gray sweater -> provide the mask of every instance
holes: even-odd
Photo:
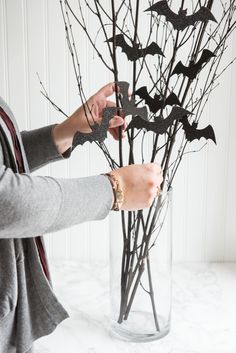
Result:
[[[29,351],[32,346],[34,340],[52,332],[61,321],[69,316],[57,299],[51,288],[51,284],[44,275],[36,246],[33,237],[55,231],[87,221],[102,219],[106,217],[112,205],[112,190],[109,180],[103,175],[81,178],[66,179],[37,176],[31,176],[30,172],[47,164],[64,158],[57,150],[51,135],[53,125],[30,131],[19,132],[13,114],[4,101],[0,97],[0,105],[12,120],[15,126],[23,154],[24,167],[27,172],[23,174],[16,174],[4,165],[4,155],[0,143],[0,353],[23,353]],[[10,136],[0,116],[0,123],[7,136]],[[67,153],[67,157],[71,154]]]

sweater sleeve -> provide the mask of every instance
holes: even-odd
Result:
[[[29,166],[31,172],[49,163],[59,160],[65,159],[70,157],[72,149],[71,148],[62,154],[59,153],[53,140],[52,131],[56,124],[52,124],[41,128],[28,131],[22,131],[21,134],[22,139],[27,159]]]
[[[0,238],[17,238],[32,237],[52,232],[78,224],[86,221],[97,220],[105,218],[112,206],[112,190],[111,185],[107,177],[103,175],[94,176],[82,178],[74,178],[68,179],[37,176],[32,176],[29,174],[16,174],[10,169],[3,165],[0,168]]]

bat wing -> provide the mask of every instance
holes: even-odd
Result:
[[[187,67],[183,65],[181,61],[177,64],[173,71],[172,75],[177,74],[182,74],[185,76],[186,76],[192,80],[195,79],[198,73],[201,69],[203,64],[203,60],[205,62],[207,56],[207,60],[209,60],[209,52],[206,56],[206,54],[201,54],[205,57],[202,58],[202,56],[197,63],[190,62],[190,65]]]
[[[164,55],[161,49],[157,44],[157,43],[152,42],[150,45],[145,48],[137,48],[129,46],[125,41],[124,44],[122,46],[122,50],[127,56],[128,60],[133,61],[135,61],[149,54],[152,55],[158,54],[159,55],[164,56]]]
[[[166,0],[162,0],[164,1],[160,1],[152,5],[152,6],[145,10],[146,11],[154,11],[158,13],[158,15],[163,15],[165,16],[167,21],[171,22],[174,27],[175,27],[175,22],[179,20],[179,16],[171,10]]]
[[[145,54],[141,56],[145,56],[148,54],[153,55],[157,54],[163,56],[164,56],[164,55],[161,49],[158,45],[157,43],[153,42],[144,49],[139,49],[142,50],[144,53]]]
[[[137,91],[136,89],[135,94],[139,96],[140,98],[145,100],[145,104],[146,102],[150,98],[150,94],[149,96],[147,88],[146,86],[144,86],[140,87]]]
[[[123,52],[125,53],[128,59],[128,60],[132,61],[136,61],[139,57],[139,49],[134,48],[126,43],[125,39],[123,37],[123,42],[120,41],[118,45],[117,43],[117,46],[120,46],[122,51]]]
[[[165,106],[168,105],[172,106],[175,105],[176,105],[180,106],[181,104],[181,103],[176,95],[172,92],[167,98],[165,102]]]
[[[151,123],[150,122],[143,119],[139,116],[137,116],[133,118],[129,124],[126,130],[133,128],[140,129],[144,129],[142,128],[149,130],[150,130],[150,124],[153,124]]]
[[[131,46],[126,42],[123,34],[119,34],[114,37],[109,38],[106,42],[113,42],[115,38],[115,43],[116,47],[121,47],[122,52],[124,52],[129,60],[132,61],[136,61],[136,60],[149,54],[152,55],[158,54],[159,55],[164,56],[164,55],[161,49],[157,44],[158,43],[153,42],[145,48],[138,48],[138,44],[136,47]]]
[[[179,120],[183,118],[183,117],[192,113],[185,109],[181,107],[174,106],[171,111],[171,112],[168,117],[164,119],[160,119],[156,120],[155,125],[155,132],[158,134],[163,134],[167,132],[168,128],[172,125],[175,120]]]
[[[116,47],[120,47],[122,52],[124,52],[126,55],[128,59],[128,60],[133,61],[137,60],[137,51],[139,51],[135,48],[134,48],[127,43],[126,42],[123,34],[118,34],[114,37],[112,37],[105,41],[108,42],[114,43],[113,42],[115,39],[115,43]]]
[[[103,112],[103,119],[101,123],[102,124],[95,123],[95,124],[91,126],[92,132],[88,133],[84,133],[78,132],[75,135],[73,139],[73,148],[74,148],[78,145],[82,145],[86,142],[90,142],[91,143],[95,141],[102,142],[104,141],[107,136],[107,131],[109,127],[109,123],[110,121],[117,112],[118,109],[115,107],[108,107],[110,108],[105,108]]]
[[[92,126],[92,132],[90,133],[85,133],[77,132],[74,137],[73,142],[73,148],[78,145],[82,145],[86,142],[90,142],[91,143],[95,141],[99,138],[99,123],[98,125],[97,123]]]
[[[140,88],[135,92],[140,98],[144,99],[145,103],[146,104],[147,104],[151,112],[156,113],[161,107],[162,101],[160,101],[160,96],[156,95],[155,95],[153,99],[149,94],[146,86],[144,86]],[[146,118],[145,120],[147,120]]]
[[[129,87],[129,83],[125,81],[117,81],[116,83],[120,90],[119,92],[122,96],[124,101],[125,98],[126,99],[128,100],[128,93]]]
[[[208,126],[202,129],[198,129],[197,131],[198,139],[201,139],[199,138],[204,137],[206,139],[211,139],[216,145],[216,140],[214,130],[212,126],[210,125],[208,125]]]
[[[217,56],[214,53],[207,49],[204,49],[202,53],[201,57],[197,63],[200,67],[200,68],[211,59],[211,58]]]
[[[131,115],[137,115],[141,116],[144,120],[147,120],[147,107],[137,107],[135,104],[134,98],[129,99],[128,92],[129,87],[129,83],[125,81],[118,81],[117,84],[120,89],[121,99],[122,104],[122,108],[124,115],[124,116]]]
[[[144,120],[138,116],[132,119],[127,129],[133,128],[142,129],[144,128],[148,131],[152,131],[156,133],[157,134],[162,134],[166,133],[168,129],[172,124],[174,120],[179,120],[183,118],[185,116],[191,114],[190,112],[183,108],[179,107],[173,107],[171,112],[167,118],[165,119],[160,118],[154,122],[150,122]]]
[[[210,50],[204,49],[202,53],[201,57],[196,64],[190,65],[188,69],[188,77],[192,79],[194,79],[201,70],[204,64],[208,62],[210,59],[210,58],[215,56]]]
[[[141,117],[143,120],[148,121],[148,114],[147,107],[145,106],[139,108],[134,105],[130,104],[130,105],[122,108],[122,110],[124,117],[129,116],[127,115],[137,116]]]
[[[135,94],[136,94],[142,99],[144,99],[145,103],[145,105],[146,103],[151,111],[153,110],[151,110],[154,100],[149,94],[147,90],[147,87],[146,86],[142,86],[144,87],[140,87],[137,91],[136,89]]]
[[[176,75],[183,74],[187,76],[188,71],[188,67],[184,66],[180,60],[175,67],[171,75],[178,74]]]
[[[119,91],[120,99],[121,97],[122,106],[126,106],[130,104],[130,102],[128,94],[129,87],[129,83],[125,81],[117,81],[116,83],[120,90]]]
[[[167,105],[174,106],[172,105],[176,105],[180,106],[181,104],[177,96],[173,93],[171,93],[166,99],[164,104],[164,99],[160,100],[160,96],[158,96],[157,97],[154,104],[153,105],[155,109],[151,110],[154,114],[155,113],[160,109],[166,107]],[[159,97],[159,99],[157,98]]]
[[[211,139],[216,145],[216,140],[214,131],[212,126],[210,125],[202,129],[197,129],[197,125],[198,124],[194,123],[191,125],[188,120],[187,117],[184,117],[181,121],[183,125],[183,129],[185,132],[186,139],[190,142],[191,142],[196,139],[200,140],[202,137],[206,139]]]
[[[118,34],[106,40],[105,42],[109,42],[111,43],[115,42],[115,44],[117,47],[121,47],[122,48],[125,44],[128,45],[125,40],[124,37],[124,35],[122,34]]]
[[[186,16],[186,23],[188,23],[188,25],[195,25],[195,23],[200,21],[201,22],[206,22],[210,20],[216,22],[217,22],[215,18],[209,9],[205,7],[201,7],[197,12],[189,16]]]

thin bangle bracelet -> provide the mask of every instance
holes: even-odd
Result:
[[[116,211],[120,211],[122,205],[124,201],[124,193],[117,178],[111,173],[107,173],[103,174],[106,175],[110,181],[110,182],[112,186],[114,196],[114,200],[112,208],[112,210]]]

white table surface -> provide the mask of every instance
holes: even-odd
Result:
[[[51,335],[42,338],[35,342],[36,353],[151,353],[236,353],[236,263],[191,263],[173,265],[173,295],[172,326],[170,334],[158,341],[146,343],[129,343],[111,337],[108,331],[109,303],[108,266],[83,264],[69,261],[71,262],[56,262],[50,265],[54,284],[54,289],[59,299],[70,314],[70,318],[61,323]]]

